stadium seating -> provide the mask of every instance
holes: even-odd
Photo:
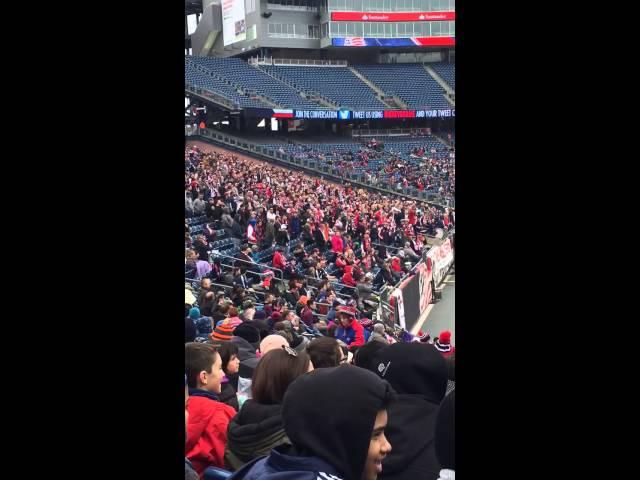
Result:
[[[236,103],[242,108],[268,108],[268,105],[256,99],[252,99],[247,96],[238,93],[238,89],[221,80],[197,70],[191,62],[185,62],[185,83],[207,90],[224,97]]]
[[[443,90],[433,77],[419,64],[384,64],[382,65],[354,65],[353,67],[387,94],[399,96],[410,108],[421,109],[447,109],[451,107],[443,95]]]
[[[356,154],[364,144],[357,142],[331,144],[325,143],[301,145],[290,144],[286,145],[267,144],[263,147],[275,150],[282,148],[288,154],[301,159],[308,160],[313,168],[335,170],[342,172],[346,170],[352,179],[363,181],[367,173],[376,175],[380,182],[396,184],[400,178],[394,173],[387,174],[383,171],[387,164],[387,158],[369,158],[365,166],[357,162],[345,164],[340,156],[349,152]],[[449,148],[435,137],[409,137],[404,139],[379,139],[384,141],[384,152],[398,156],[408,165],[415,169],[419,169],[424,160],[420,158],[412,157],[410,152],[415,148],[426,147],[429,152],[425,155],[442,160],[448,160],[449,154]],[[417,194],[417,190],[414,186],[410,186],[405,193]],[[436,190],[424,190],[429,194],[436,194]],[[444,185],[448,186],[450,181],[445,181]],[[324,156],[324,160],[318,157],[320,155]],[[435,153],[431,153],[431,149],[435,149]]]
[[[306,91],[316,92],[333,101],[343,108],[370,109],[383,109],[388,107],[377,98],[373,90],[346,67],[315,67],[293,66],[266,66],[262,68],[276,76],[286,78],[288,82]]]
[[[436,73],[445,80],[450,87],[455,90],[455,64],[451,63],[438,63],[436,64],[432,64],[431,66]]]
[[[286,84],[279,81],[262,71],[237,58],[198,57],[189,57],[193,63],[199,65],[241,87],[258,93],[284,108],[298,108],[310,110],[324,108],[319,105],[300,96],[295,89]]]

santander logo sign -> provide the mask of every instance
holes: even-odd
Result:
[[[377,12],[331,12],[331,21],[359,21],[370,22],[411,21],[455,21],[455,11],[449,11],[445,12],[391,12],[387,13]]]
[[[363,21],[368,21],[366,20],[373,21],[387,21],[390,19],[389,15],[381,14],[372,14],[368,15],[364,14],[362,18]]]

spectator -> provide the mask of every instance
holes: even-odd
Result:
[[[301,305],[300,320],[310,328],[314,329],[314,324],[318,321],[314,315],[313,310],[315,307],[315,303],[313,299],[309,299],[304,295],[298,300],[298,304]]]
[[[411,246],[411,243],[407,241],[404,245],[404,250],[403,248],[405,258],[408,259],[413,262],[418,262],[421,258],[420,256],[415,253]]]
[[[195,470],[201,475],[208,466],[224,467],[224,450],[226,442],[228,423],[236,413],[233,408],[220,402],[218,396],[221,392],[221,383],[223,376],[221,357],[212,345],[195,343],[186,343],[185,348],[185,365],[189,388],[189,403],[188,407],[189,419],[187,426],[187,457],[192,463]]]
[[[336,230],[334,234],[331,238],[332,253],[333,252],[337,254],[345,252],[344,251],[344,247],[343,238],[342,238],[339,230]]]
[[[278,269],[283,270],[287,267],[287,262],[283,254],[282,253],[282,247],[278,246],[274,254],[272,262],[273,267]]]
[[[344,342],[350,349],[356,346],[361,346],[365,344],[366,340],[364,335],[364,329],[355,317],[356,315],[356,310],[352,307],[338,307],[337,312],[338,326],[335,332],[335,338]]]
[[[440,468],[435,452],[435,421],[439,405],[445,395],[447,383],[447,368],[445,360],[432,345],[419,343],[396,343],[379,351],[375,358],[375,372],[382,378],[388,381],[397,393],[397,399],[389,409],[388,438],[396,447],[385,461],[383,479],[398,480],[412,479],[437,480]]]
[[[248,223],[247,230],[247,240],[250,245],[255,245],[258,241],[256,231],[256,226],[257,222],[256,219],[250,219]]]
[[[439,473],[438,480],[455,480],[455,390],[445,397],[440,406],[436,421],[435,446],[437,458],[442,468]]]
[[[250,321],[252,321],[256,312],[255,306],[252,300],[248,299],[243,302],[242,306],[243,310],[241,318],[241,320],[245,322]]]
[[[336,367],[345,362],[346,358],[336,339],[329,337],[319,337],[312,340],[307,347],[306,350],[310,357],[313,365],[315,369],[320,368],[325,368]]]
[[[236,411],[240,410],[236,392],[238,381],[238,374],[240,361],[238,357],[238,346],[230,342],[226,341],[218,344],[216,347],[221,358],[222,368],[224,376],[221,382],[221,392],[219,396],[219,401],[233,407]]]
[[[274,334],[266,336],[261,342],[260,345],[260,351],[263,356],[270,351],[276,349],[281,349],[284,347],[290,347],[289,342],[281,335]]]
[[[242,272],[241,268],[237,267],[233,271],[233,278],[232,283],[234,286],[238,286],[243,289],[247,289],[251,288],[251,280]]]
[[[212,292],[211,285],[211,279],[207,278],[202,278],[200,282],[200,290],[198,296],[198,304],[201,308],[204,301],[205,297],[207,293]]]
[[[197,335],[197,330],[194,322],[190,315],[185,316],[185,343],[192,342],[194,341]]]
[[[434,345],[437,350],[441,352],[444,357],[447,357],[455,353],[455,347],[451,345],[451,332],[447,330],[441,332],[439,336],[434,339]]]
[[[190,218],[194,216],[194,207],[193,202],[191,197],[188,193],[188,190],[185,190],[185,216],[186,218]]]
[[[241,250],[236,257],[237,260],[234,262],[234,266],[240,268],[243,273],[248,269],[251,269],[254,263],[254,261],[251,255],[251,246],[248,244],[244,244],[241,249]]]
[[[289,446],[290,442],[284,431],[282,419],[282,403],[286,390],[295,379],[313,369],[308,355],[304,353],[296,354],[289,348],[285,347],[268,351],[261,359],[255,370],[251,386],[252,398],[246,401],[243,407],[230,423],[228,433],[228,442],[225,454],[225,463],[228,469],[236,470],[249,461],[269,453],[271,449],[283,445]]]
[[[211,340],[215,342],[227,342],[231,340],[233,336],[233,331],[236,328],[229,323],[222,322],[214,328],[214,332],[210,336]]]
[[[358,305],[362,310],[370,305],[366,302],[372,302],[375,298],[375,293],[373,289],[373,281],[374,277],[372,273],[368,273],[362,276],[356,283],[356,289],[358,297]]]
[[[218,292],[218,296],[213,300],[218,304],[213,307],[211,316],[217,326],[221,322],[219,321],[226,319],[232,304],[230,300],[225,298],[223,293]]]
[[[196,252],[188,248],[185,252],[185,278],[193,279],[197,277],[197,262],[198,258]]]
[[[190,461],[185,457],[185,480],[199,480],[199,477],[197,473],[194,469]],[[188,435],[187,428],[189,415],[188,411],[188,407],[189,395],[186,374],[185,377],[185,443],[188,439]]]
[[[209,258],[208,251],[208,245],[204,236],[202,235],[197,235],[194,243],[193,248],[196,253],[198,257],[198,260],[208,262]]]
[[[234,328],[238,327],[241,323],[243,323],[242,319],[238,315],[238,309],[232,305],[227,312],[228,317],[225,319],[217,323],[217,325],[225,324],[230,326]]]
[[[336,300],[334,300],[330,309],[328,310],[327,315],[327,323],[332,322],[334,321],[336,317],[337,311],[336,309],[341,305],[340,301]]]
[[[203,316],[200,314],[200,310],[196,307],[195,307],[190,310],[189,315],[192,319],[196,327],[197,333],[197,337],[202,337],[205,341],[211,333],[213,333],[214,328],[213,321],[210,317]]]
[[[197,198],[194,200],[193,205],[193,209],[195,216],[200,216],[204,214],[206,206],[206,203],[203,198],[203,194],[199,194]]]
[[[373,328],[373,331],[370,336],[367,342],[380,342],[386,345],[390,344],[389,343],[386,337],[385,333],[384,324],[380,323],[376,323]]]
[[[251,396],[251,381],[253,373],[259,361],[258,357],[256,354],[260,340],[260,333],[257,327],[244,323],[234,329],[234,335],[230,342],[237,344],[239,350],[238,355],[240,362],[237,393],[239,402],[241,406],[245,400]]]
[[[201,303],[199,301],[201,314],[204,316],[211,317],[213,316],[214,309],[216,306],[216,302],[214,292],[208,292],[204,291],[205,295]]]
[[[340,478],[346,480],[375,480],[383,470],[382,462],[392,449],[385,436],[385,429],[387,422],[387,407],[394,397],[389,385],[370,372],[346,365],[341,367],[316,370],[309,374],[300,376],[290,385],[284,397],[282,412],[285,433],[292,445],[281,445],[270,452],[269,456],[243,468],[235,475],[237,480],[280,479],[315,480],[321,478]],[[328,410],[326,415],[318,416],[318,405],[337,406]]]
[[[385,344],[375,341],[377,342],[369,342],[355,350],[353,360],[353,365],[370,370],[375,372],[377,365],[376,361],[376,356],[380,351],[389,346],[388,342]]]
[[[284,247],[288,245],[290,238],[287,229],[287,225],[285,224],[281,224],[280,228],[276,236],[275,240],[277,245]]]

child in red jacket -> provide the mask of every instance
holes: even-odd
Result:
[[[221,358],[213,345],[201,343],[186,343],[185,348],[185,363],[189,392],[186,456],[191,462],[195,470],[201,475],[207,467],[212,466],[224,468],[224,453],[227,440],[227,426],[236,413],[235,409],[219,401],[218,396],[221,391],[221,382],[224,375]]]

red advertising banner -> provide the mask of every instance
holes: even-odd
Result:
[[[383,114],[383,118],[416,118],[416,110],[385,110]]]
[[[432,301],[433,296],[432,285],[432,275],[433,271],[432,269],[433,265],[431,259],[427,258],[427,261],[419,266],[418,271],[419,278],[420,310],[421,315],[426,310],[428,306]]]
[[[425,46],[455,46],[455,37],[418,37],[413,39],[418,45]]]
[[[407,22],[430,21],[455,21],[455,11],[447,11],[445,12],[331,12],[331,21],[352,21],[375,22]]]

